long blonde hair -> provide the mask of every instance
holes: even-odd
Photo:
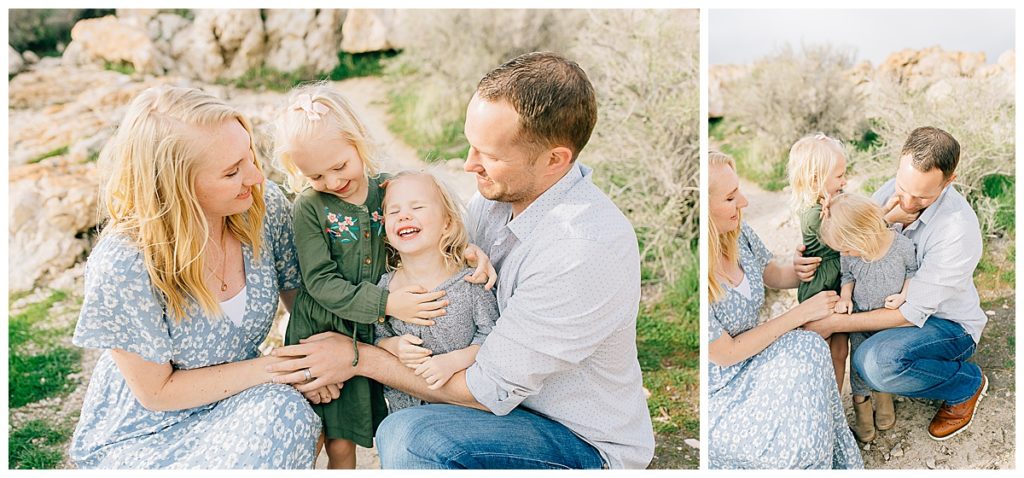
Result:
[[[725,292],[718,279],[720,271],[719,258],[724,258],[726,262],[734,264],[738,263],[738,241],[741,230],[741,226],[730,232],[720,233],[718,228],[713,219],[709,216],[707,235],[707,240],[709,245],[708,260],[708,292],[709,302],[713,303],[725,297]],[[727,166],[736,171],[735,160],[729,155],[716,151],[710,151],[708,157],[709,171],[712,166]],[[742,224],[742,211],[739,211],[739,223]]]
[[[194,190],[201,151],[195,140],[197,131],[216,126],[227,120],[237,120],[248,133],[256,168],[262,172],[259,156],[253,146],[251,125],[242,114],[219,99],[197,89],[162,85],[145,90],[132,101],[114,137],[102,151],[99,161],[112,171],[101,196],[110,219],[103,233],[123,233],[140,247],[149,276],[154,286],[163,294],[166,308],[177,323],[186,318],[186,305],[190,299],[195,300],[206,313],[216,316],[221,315],[220,305],[205,284],[205,253],[209,229],[207,219]],[[253,203],[247,211],[226,218],[227,231],[258,253],[262,244],[262,230],[265,207],[262,184],[252,186]]]
[[[787,168],[789,182],[791,189],[791,204],[794,210],[799,212],[818,203],[826,195],[825,182],[840,159],[845,159],[846,155],[840,142],[822,133],[816,133],[802,138],[795,143],[790,150]]]
[[[359,118],[346,98],[323,81],[297,87],[290,92],[287,101],[287,107],[276,122],[275,147],[274,155],[287,176],[287,183],[290,190],[297,193],[308,185],[308,180],[298,169],[290,156],[289,145],[297,141],[308,141],[324,128],[353,145],[364,167],[364,171],[368,177],[376,176],[380,170],[380,149],[374,142],[365,125]],[[298,105],[303,104],[305,100],[310,100],[306,108],[315,108],[323,114],[311,114]]]
[[[398,173],[388,180],[386,184],[384,199],[385,208],[387,204],[386,198],[389,192],[393,190],[395,183],[405,178],[414,177],[427,177],[437,192],[449,226],[447,230],[442,232],[439,243],[439,249],[444,259],[445,266],[451,269],[460,270],[468,265],[464,253],[468,243],[468,233],[463,218],[464,207],[446,185],[433,174],[422,171],[407,170]]]
[[[819,232],[821,241],[836,251],[849,250],[857,251],[867,262],[880,259],[886,252],[883,248],[887,239],[892,233],[886,225],[881,207],[870,199],[856,194],[844,193],[832,198],[827,207],[827,211],[823,216]]]

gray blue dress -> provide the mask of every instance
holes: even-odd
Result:
[[[446,353],[465,348],[471,345],[482,345],[499,317],[498,304],[493,292],[485,290],[483,285],[470,283],[463,278],[475,271],[471,268],[465,268],[434,288],[432,292],[444,290],[446,294],[444,298],[449,301],[445,315],[435,319],[435,324],[431,326],[413,325],[388,316],[386,322],[378,322],[375,326],[376,341],[386,338],[410,334],[424,340],[420,346],[431,350],[434,355]],[[384,393],[388,403],[389,412],[428,403],[385,385]],[[378,287],[388,290],[393,273],[385,273],[380,279]]]
[[[783,335],[758,354],[729,367],[708,363],[709,414],[709,468],[716,469],[863,468],[863,460],[847,424],[834,376],[829,347],[819,335],[805,330],[793,330]],[[713,342],[725,333],[734,337],[758,325],[758,313],[764,302],[763,272],[773,256],[751,228],[744,222],[739,239],[739,262],[751,286],[751,299],[726,286],[727,296],[710,306],[708,342]]]
[[[268,181],[265,190],[266,213],[263,230],[264,245],[257,257],[248,245],[242,244],[248,297],[242,326],[236,326],[231,320],[206,316],[194,302],[188,307],[188,319],[177,324],[167,313],[150,280],[138,247],[122,235],[106,234],[91,253],[86,267],[84,300],[73,340],[77,346],[105,349],[93,372],[68,454],[80,468],[311,468],[314,458],[314,448],[322,426],[305,398],[291,386],[279,384],[260,384],[223,400],[194,408],[166,412],[146,410],[133,395],[108,349],[120,349],[137,354],[148,361],[171,364],[176,369],[193,369],[259,357],[258,346],[268,334],[278,305],[279,291],[297,288],[300,282],[292,237],[290,206],[278,187]]]

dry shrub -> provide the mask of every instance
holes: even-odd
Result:
[[[586,69],[596,89],[599,103],[599,119],[590,143],[581,155],[581,161],[595,168],[595,180],[631,220],[638,234],[648,278],[674,284],[692,256],[691,250],[698,234],[699,166],[699,26],[696,11],[602,11],[589,13],[586,27],[581,31],[571,55]]]
[[[847,73],[853,65],[854,56],[852,51],[827,45],[803,46],[799,52],[788,46],[775,55],[765,57],[754,64],[750,74],[738,82],[733,90],[735,97],[729,99],[730,109],[747,136],[744,156],[738,159],[747,175],[763,181],[766,177],[776,181],[784,175],[788,151],[797,140],[807,134],[821,132],[844,141],[856,138],[862,126],[863,100]]]
[[[975,208],[985,233],[999,235],[1013,228],[1012,213],[1012,200],[1007,200],[1013,191],[993,191],[991,180],[995,176],[1013,177],[1015,169],[1015,116],[1013,82],[1006,75],[987,78],[949,78],[940,80],[920,89],[909,89],[892,81],[881,80],[872,85],[870,99],[872,129],[878,136],[874,148],[853,154],[852,169],[877,183],[892,177],[904,142],[914,128],[933,125],[952,134],[961,145],[961,156],[957,171],[957,185]],[[1011,220],[1001,219],[1008,213]]]
[[[583,13],[575,11],[545,10],[429,10],[415,12],[415,17],[403,23],[403,36],[414,41],[386,66],[385,73],[392,82],[390,100],[394,130],[408,143],[432,160],[442,160],[465,155],[466,146],[462,131],[466,107],[480,79],[493,68],[518,55],[533,51],[565,52],[571,44],[572,36],[579,27]]]

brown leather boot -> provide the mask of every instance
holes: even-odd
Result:
[[[854,424],[850,427],[855,437],[859,442],[866,443],[873,441],[876,436],[871,397],[865,397],[864,401],[858,403],[855,395],[853,401],[853,406],[855,414]]]
[[[944,403],[932,420],[928,429],[929,435],[936,440],[945,440],[951,438],[967,428],[972,421],[978,405],[982,397],[986,396],[988,385],[988,378],[982,373],[982,384],[972,397],[963,403],[951,406]]]
[[[872,392],[872,397],[875,406],[874,417],[875,425],[879,431],[884,431],[892,429],[895,425],[896,421],[892,394],[881,392]]]

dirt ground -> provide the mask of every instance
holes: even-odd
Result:
[[[880,432],[872,443],[860,445],[867,469],[1012,469],[1015,465],[1015,365],[1014,361],[1015,313],[1014,290],[982,292],[984,309],[990,317],[973,361],[980,365],[990,381],[988,394],[981,402],[974,420],[969,429],[951,439],[941,442],[931,439],[927,433],[927,426],[940,405],[939,401],[897,397],[895,404],[897,424],[892,430]],[[741,180],[740,188],[751,204],[744,210],[744,220],[750,224],[773,253],[789,260],[800,240],[798,222],[791,217],[787,193],[765,191],[752,182]],[[777,316],[796,304],[795,291],[770,291],[762,319]],[[848,371],[843,392],[843,400],[848,420],[853,420]],[[852,180],[848,190],[856,190],[856,182]]]

